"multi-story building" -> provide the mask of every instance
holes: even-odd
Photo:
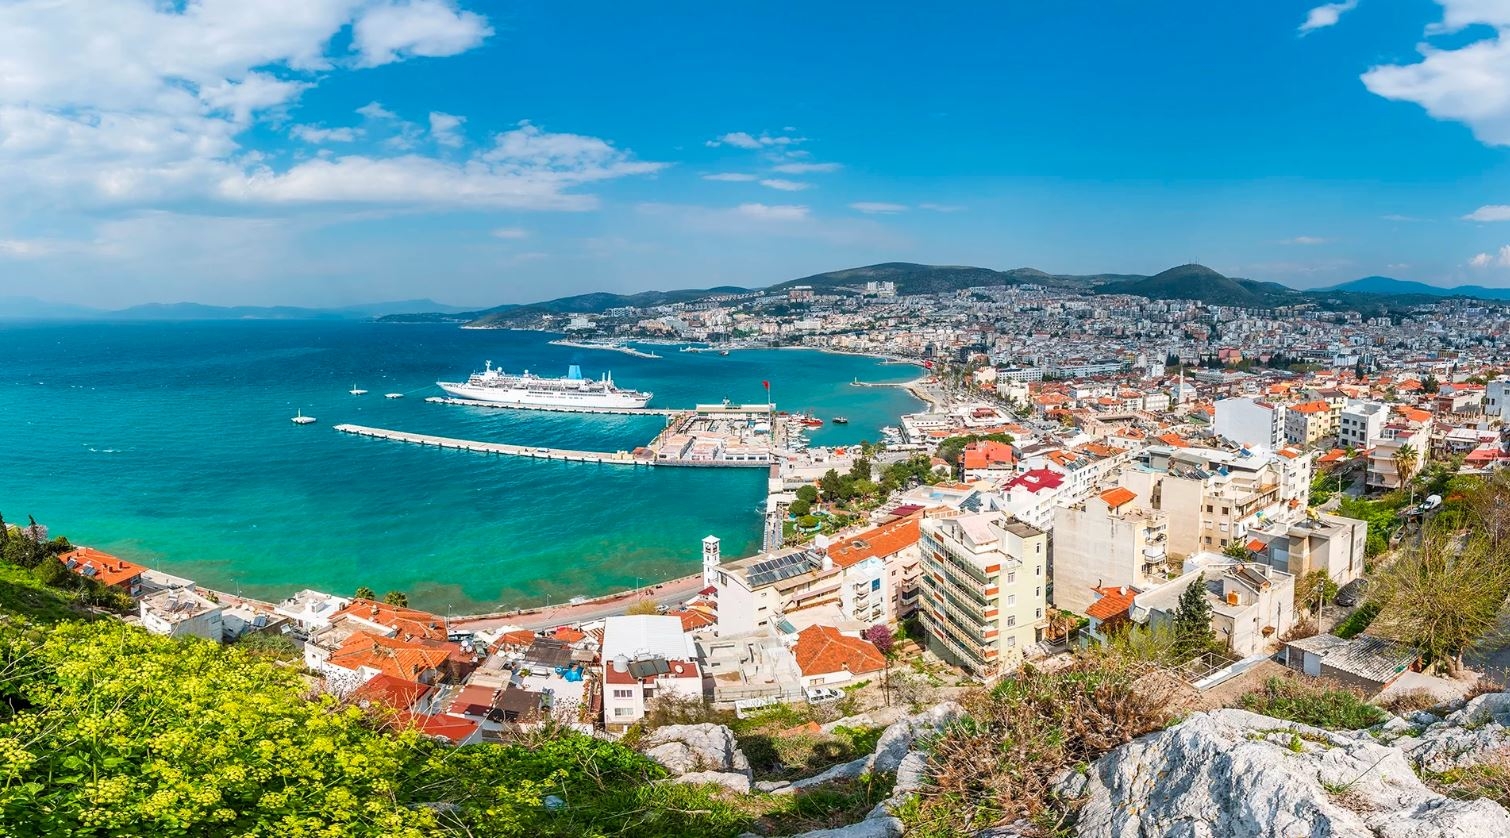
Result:
[[[1269,646],[1290,630],[1294,621],[1294,576],[1263,564],[1236,562],[1214,554],[1203,554],[1186,561],[1186,574],[1151,591],[1137,594],[1130,615],[1135,622],[1154,626],[1172,624],[1182,594],[1193,584],[1202,584],[1212,608],[1211,625],[1217,639],[1235,655],[1248,657],[1265,654]]]
[[[1214,432],[1235,444],[1276,450],[1284,444],[1286,407],[1281,404],[1274,404],[1249,398],[1229,398],[1215,402]]]
[[[1168,523],[1164,513],[1153,509],[1132,490],[1119,486],[1095,495],[1076,505],[1057,508],[1055,512],[1051,561],[1054,606],[1083,616],[1091,604],[1102,598],[1101,588],[1127,586],[1137,590],[1146,590],[1164,581]]]
[[[924,571],[922,621],[932,651],[976,676],[990,681],[1015,669],[1029,646],[1036,642],[1045,623],[1047,538],[1044,532],[997,511],[927,517],[920,523]]]
[[[1430,439],[1428,427],[1408,422],[1393,422],[1385,425],[1382,438],[1368,451],[1366,486],[1370,491],[1388,491],[1400,488],[1424,463],[1430,452]],[[1407,449],[1410,453],[1403,458],[1400,453]]]
[[[1388,406],[1378,402],[1360,401],[1354,400],[1344,406],[1339,422],[1338,433],[1338,446],[1363,451],[1373,446],[1382,436],[1383,427],[1388,415]]]
[[[1247,550],[1259,561],[1299,578],[1316,570],[1323,570],[1340,587],[1360,577],[1364,568],[1367,528],[1366,521],[1309,511],[1304,519],[1290,524],[1278,523],[1250,530]]]
[[[1297,445],[1306,446],[1314,445],[1323,438],[1332,435],[1336,429],[1331,405],[1326,400],[1316,400],[1290,406],[1286,412],[1285,421],[1285,435],[1287,440]]]
[[[1484,404],[1484,413],[1489,419],[1503,421],[1510,419],[1510,377],[1501,376],[1489,381],[1486,387],[1486,392]]]
[[[767,629],[788,635],[812,624],[833,624],[849,621],[870,624],[892,622],[889,568],[880,556],[857,557],[847,565],[832,558],[823,544],[762,554],[726,563],[711,564],[705,552],[705,572],[717,594],[719,634],[736,635]]]
[[[695,644],[684,634],[681,621],[677,617],[657,615],[612,616],[605,620],[602,651],[603,667],[602,697],[605,725],[615,730],[634,723],[644,717],[648,703],[659,697],[670,696],[699,699],[703,697],[702,674],[696,660]]]
[[[841,591],[850,601],[851,614],[867,613],[869,622],[895,622],[917,611],[920,586],[919,518],[909,517],[852,535],[837,539],[827,546],[827,555],[841,568],[857,570]],[[884,580],[866,574],[858,566],[867,562],[878,562],[884,572]],[[877,616],[873,610],[878,607],[884,612]]]
[[[1237,453],[1203,448],[1177,448],[1160,445],[1146,449],[1138,466],[1123,470],[1121,484],[1149,500],[1152,507],[1165,511],[1168,523],[1168,553],[1180,559],[1202,551],[1219,552],[1234,540],[1243,539],[1251,526],[1295,518],[1308,499],[1310,458],[1281,450],[1280,454]]]

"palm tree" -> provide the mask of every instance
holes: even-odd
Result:
[[[1395,463],[1400,476],[1401,485],[1404,486],[1409,480],[1419,462],[1418,452],[1409,444],[1405,444],[1398,449],[1395,455]]]

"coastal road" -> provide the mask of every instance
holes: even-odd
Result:
[[[533,630],[593,621],[625,613],[627,607],[642,598],[650,598],[658,604],[674,607],[690,597],[702,588],[702,576],[698,574],[669,581],[635,591],[625,592],[574,605],[565,604],[516,612],[451,619],[451,628],[477,630],[511,626]]]

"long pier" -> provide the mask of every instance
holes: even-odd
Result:
[[[635,408],[589,407],[511,404],[461,398],[432,396],[424,400],[430,403],[490,408],[565,413],[628,415],[672,416],[691,411],[665,408]]]
[[[572,450],[467,440],[391,430],[348,424],[341,424],[333,427],[338,432],[371,438],[481,453],[515,456],[538,459],[630,466],[654,466],[654,461],[636,459],[629,452],[621,451],[612,453]]]

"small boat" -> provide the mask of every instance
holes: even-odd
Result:
[[[821,427],[825,424],[823,419],[812,416],[807,416],[800,419],[800,424],[806,427],[812,428]]]
[[[404,398],[405,394],[401,393],[387,393],[384,398],[391,399],[399,399]]]
[[[841,425],[849,423],[849,418],[842,416],[837,416],[832,419],[833,424],[839,424]]]
[[[724,349],[726,350],[720,350],[719,354],[722,356],[727,356],[730,354],[729,350]]]
[[[302,409],[298,409],[296,416],[291,418],[291,421],[296,424],[303,425],[312,424],[318,420],[314,417],[307,417],[302,415]]]
[[[354,384],[352,389],[348,391],[351,395],[356,396],[364,395],[368,393],[368,390],[359,388]]]

